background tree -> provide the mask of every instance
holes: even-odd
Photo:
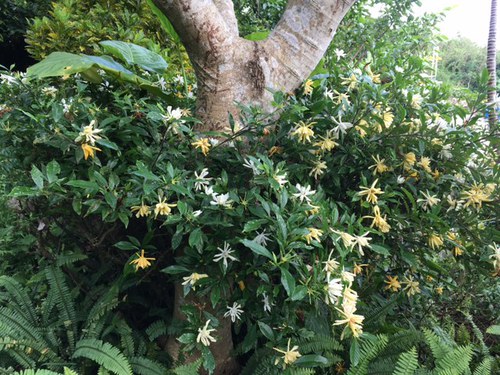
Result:
[[[489,110],[489,122],[490,128],[494,128],[497,123],[497,114],[496,107],[497,103],[496,70],[496,35],[497,13],[497,4],[496,0],[491,0],[490,24],[489,29],[487,53],[487,66],[490,79],[488,83],[489,89],[488,96],[488,100],[491,106]]]

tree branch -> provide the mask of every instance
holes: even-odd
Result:
[[[273,68],[281,66],[281,69],[272,69],[270,80],[276,90],[290,91],[297,87],[310,73],[317,65],[327,49],[341,21],[356,0],[290,0],[281,19],[264,44],[271,60],[270,64]]]
[[[234,5],[232,0],[213,0],[215,5],[219,11],[230,31],[236,35],[239,33],[237,19],[234,10]]]
[[[153,0],[156,5],[167,17],[174,27],[192,60],[196,60],[201,57],[206,61],[218,62],[223,50],[229,45],[233,44],[234,39],[238,37],[237,26],[236,31],[230,17],[225,18],[229,13],[230,1],[222,0]],[[220,9],[224,9],[222,13]],[[233,15],[235,20],[234,10]]]

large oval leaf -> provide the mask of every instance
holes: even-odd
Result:
[[[130,43],[119,41],[103,41],[99,43],[107,53],[112,55],[117,58],[130,65],[136,65],[148,71],[153,71],[161,74],[164,73],[168,66],[163,57],[156,53],[145,48],[132,43]]]

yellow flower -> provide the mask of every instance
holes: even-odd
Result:
[[[356,125],[355,128],[356,132],[357,130],[361,138],[364,138],[367,134],[367,133],[364,129],[364,128],[359,125]],[[364,121],[363,119],[362,121]]]
[[[272,348],[278,352],[283,354],[283,368],[287,365],[293,364],[301,355],[298,350],[300,348],[297,346],[293,346],[291,350],[290,348],[290,344],[291,340],[290,338],[288,341],[287,349],[286,351],[278,348]],[[277,359],[275,363],[275,365],[279,363],[279,359]]]
[[[459,256],[463,254],[463,250],[461,249],[462,243],[458,238],[457,234],[451,231],[447,233],[447,236],[448,240],[452,241],[455,245],[453,249],[453,254],[455,257]]]
[[[437,287],[436,286],[435,291],[438,295],[442,295],[443,293],[443,287]]]
[[[379,188],[376,188],[375,185],[377,184],[378,180],[377,178],[369,188],[368,187],[360,186],[362,190],[358,192],[359,197],[360,196],[365,196],[366,194],[366,201],[373,204],[377,204],[378,200],[378,199],[377,195],[385,193]]]
[[[426,157],[421,157],[420,161],[416,164],[422,167],[426,172],[431,173],[432,171],[430,167],[430,162],[431,162],[430,158]]]
[[[352,90],[352,89],[356,88],[357,84],[358,81],[356,76],[353,74],[350,75],[352,76],[345,78],[342,79],[344,80],[340,83],[343,85],[344,85],[348,86],[348,90]]]
[[[96,157],[95,156],[95,152],[98,151],[102,151],[102,150],[98,148],[85,143],[82,143],[81,146],[82,149],[84,154],[84,159],[87,160],[89,156],[92,158]]]
[[[470,204],[478,210],[482,207],[482,202],[490,202],[490,196],[489,189],[485,188],[483,184],[478,185],[474,183],[470,190],[462,193],[462,194],[466,200],[464,207],[468,207]]]
[[[208,156],[207,155],[211,146],[208,138],[202,138],[197,141],[191,143],[192,147],[193,145],[196,149],[200,148],[204,156]]]
[[[440,177],[441,175],[438,169],[434,169],[433,173],[432,171],[431,173],[434,179],[435,180],[437,181]]]
[[[383,233],[388,233],[391,228],[391,226],[387,223],[386,218],[386,214],[383,218],[381,215],[379,206],[374,206],[373,208],[374,216],[365,216],[362,218],[371,218],[373,223],[369,226],[371,227],[375,226]]]
[[[150,207],[143,203],[139,206],[132,206],[131,209],[132,212],[137,212],[135,216],[136,216],[136,218],[142,217],[146,217],[150,215],[151,214]]]
[[[144,248],[143,250],[142,248],[140,256],[137,252],[136,254],[137,258],[131,261],[130,264],[135,264],[136,270],[136,272],[139,268],[144,269],[150,266],[151,266],[151,264],[150,260],[155,260],[155,258],[148,258],[144,256]]]
[[[392,292],[398,292],[399,289],[401,289],[401,285],[399,281],[398,280],[398,276],[394,276],[394,277],[388,275],[387,277],[387,281],[383,281],[388,285],[384,287],[385,290],[389,290]]]
[[[275,154],[281,154],[283,151],[283,147],[275,146],[273,146],[268,152],[268,154],[270,157],[274,155]]]
[[[430,247],[434,250],[438,248],[443,245],[443,240],[441,236],[435,233],[433,233],[429,236],[428,240],[428,243]]]
[[[411,152],[410,152],[404,155],[404,168],[407,169],[411,169],[411,168],[416,162],[416,157],[415,153]]]
[[[206,274],[199,274],[195,272],[190,275],[186,277],[183,277],[184,283],[183,281],[182,285],[190,285],[193,289],[194,290],[195,289],[194,285],[197,284],[195,283],[201,279],[206,278],[209,276]]]
[[[380,159],[380,157],[377,153],[377,156],[375,157],[372,156],[372,158],[375,162],[375,164],[370,166],[369,169],[374,168],[373,174],[375,175],[378,173],[382,174],[383,173],[389,171],[389,167],[384,163],[385,161],[385,159]]]
[[[313,91],[313,81],[309,79],[304,83],[304,95],[311,95]]]
[[[410,277],[405,277],[405,279],[402,284],[407,284],[405,288],[404,289],[406,292],[408,297],[416,294],[421,292],[420,288],[419,287],[419,282],[413,280],[413,276],[408,276]]]
[[[343,304],[343,310],[336,308],[341,314],[343,319],[339,319],[334,322],[333,325],[337,325],[346,324],[346,328],[348,327],[351,331],[354,337],[359,337],[362,332],[362,323],[364,319],[364,316],[355,314],[356,308],[353,304]],[[344,333],[344,331],[341,336],[342,340]]]
[[[294,125],[296,125],[293,132],[291,134],[292,136],[296,136],[299,140],[301,143],[311,142],[311,137],[315,136],[314,135],[314,131],[311,129],[315,122],[308,123],[302,122],[304,121],[299,121],[299,122]]]
[[[320,137],[321,141],[316,142],[312,145],[319,147],[321,151],[325,151],[329,152],[330,151],[336,146],[338,146],[338,143],[334,141],[333,137],[332,139],[331,131],[329,131],[326,135],[325,137]]]
[[[360,264],[354,263],[353,269],[353,273],[356,275],[361,274],[362,272],[362,268],[368,266],[368,264]]]
[[[431,282],[434,280],[432,276],[431,275],[427,275],[426,277],[426,281],[430,283]]]
[[[388,128],[392,125],[394,119],[394,115],[390,111],[388,108],[386,113],[385,111],[382,115],[382,119],[385,127]],[[378,131],[381,132],[381,130]]]
[[[315,180],[316,179],[323,174],[324,174],[324,170],[327,169],[327,166],[325,162],[321,160],[317,160],[314,165],[314,166],[311,171],[310,170],[309,176],[314,176]]]
[[[175,207],[178,205],[176,204],[170,204],[166,203],[166,198],[161,199],[159,196],[159,203],[156,204],[154,212],[155,212],[155,217],[156,219],[158,215],[169,215],[171,212],[171,207]]]
[[[320,237],[323,235],[323,231],[315,228],[307,228],[309,232],[309,233],[304,236],[304,237],[309,245],[313,239],[317,241],[320,242]]]

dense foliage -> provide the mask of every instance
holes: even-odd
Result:
[[[199,134],[192,113],[196,86],[180,70],[157,55],[129,44],[106,42],[108,59],[71,55],[71,71],[64,70],[54,55],[25,74],[2,72],[0,120],[0,173],[3,178],[2,253],[0,327],[4,333],[0,346],[2,372],[31,368],[70,373],[161,374],[195,374],[200,366],[212,371],[214,364],[210,348],[221,325],[232,321],[236,355],[247,374],[350,373],[410,373],[417,369],[445,373],[492,373],[499,350],[494,334],[498,329],[500,257],[498,223],[498,129],[484,128],[486,75],[480,79],[478,92],[461,101],[429,77],[428,54],[433,20],[410,19],[409,2],[388,2],[387,13],[373,20],[361,3],[351,12],[323,64],[296,94],[274,93],[274,106],[279,116],[261,114],[258,108],[242,108],[241,118],[232,118],[224,134]],[[242,18],[259,11],[271,15],[256,27],[271,25],[282,2],[236,3]],[[186,354],[201,353],[201,359],[185,366],[182,355],[175,363],[163,351],[167,334],[176,336]],[[173,319],[173,284],[183,288],[187,303],[182,308],[186,320]],[[248,33],[256,31],[254,19],[248,19]],[[136,51],[131,59],[126,59],[128,49]]]

